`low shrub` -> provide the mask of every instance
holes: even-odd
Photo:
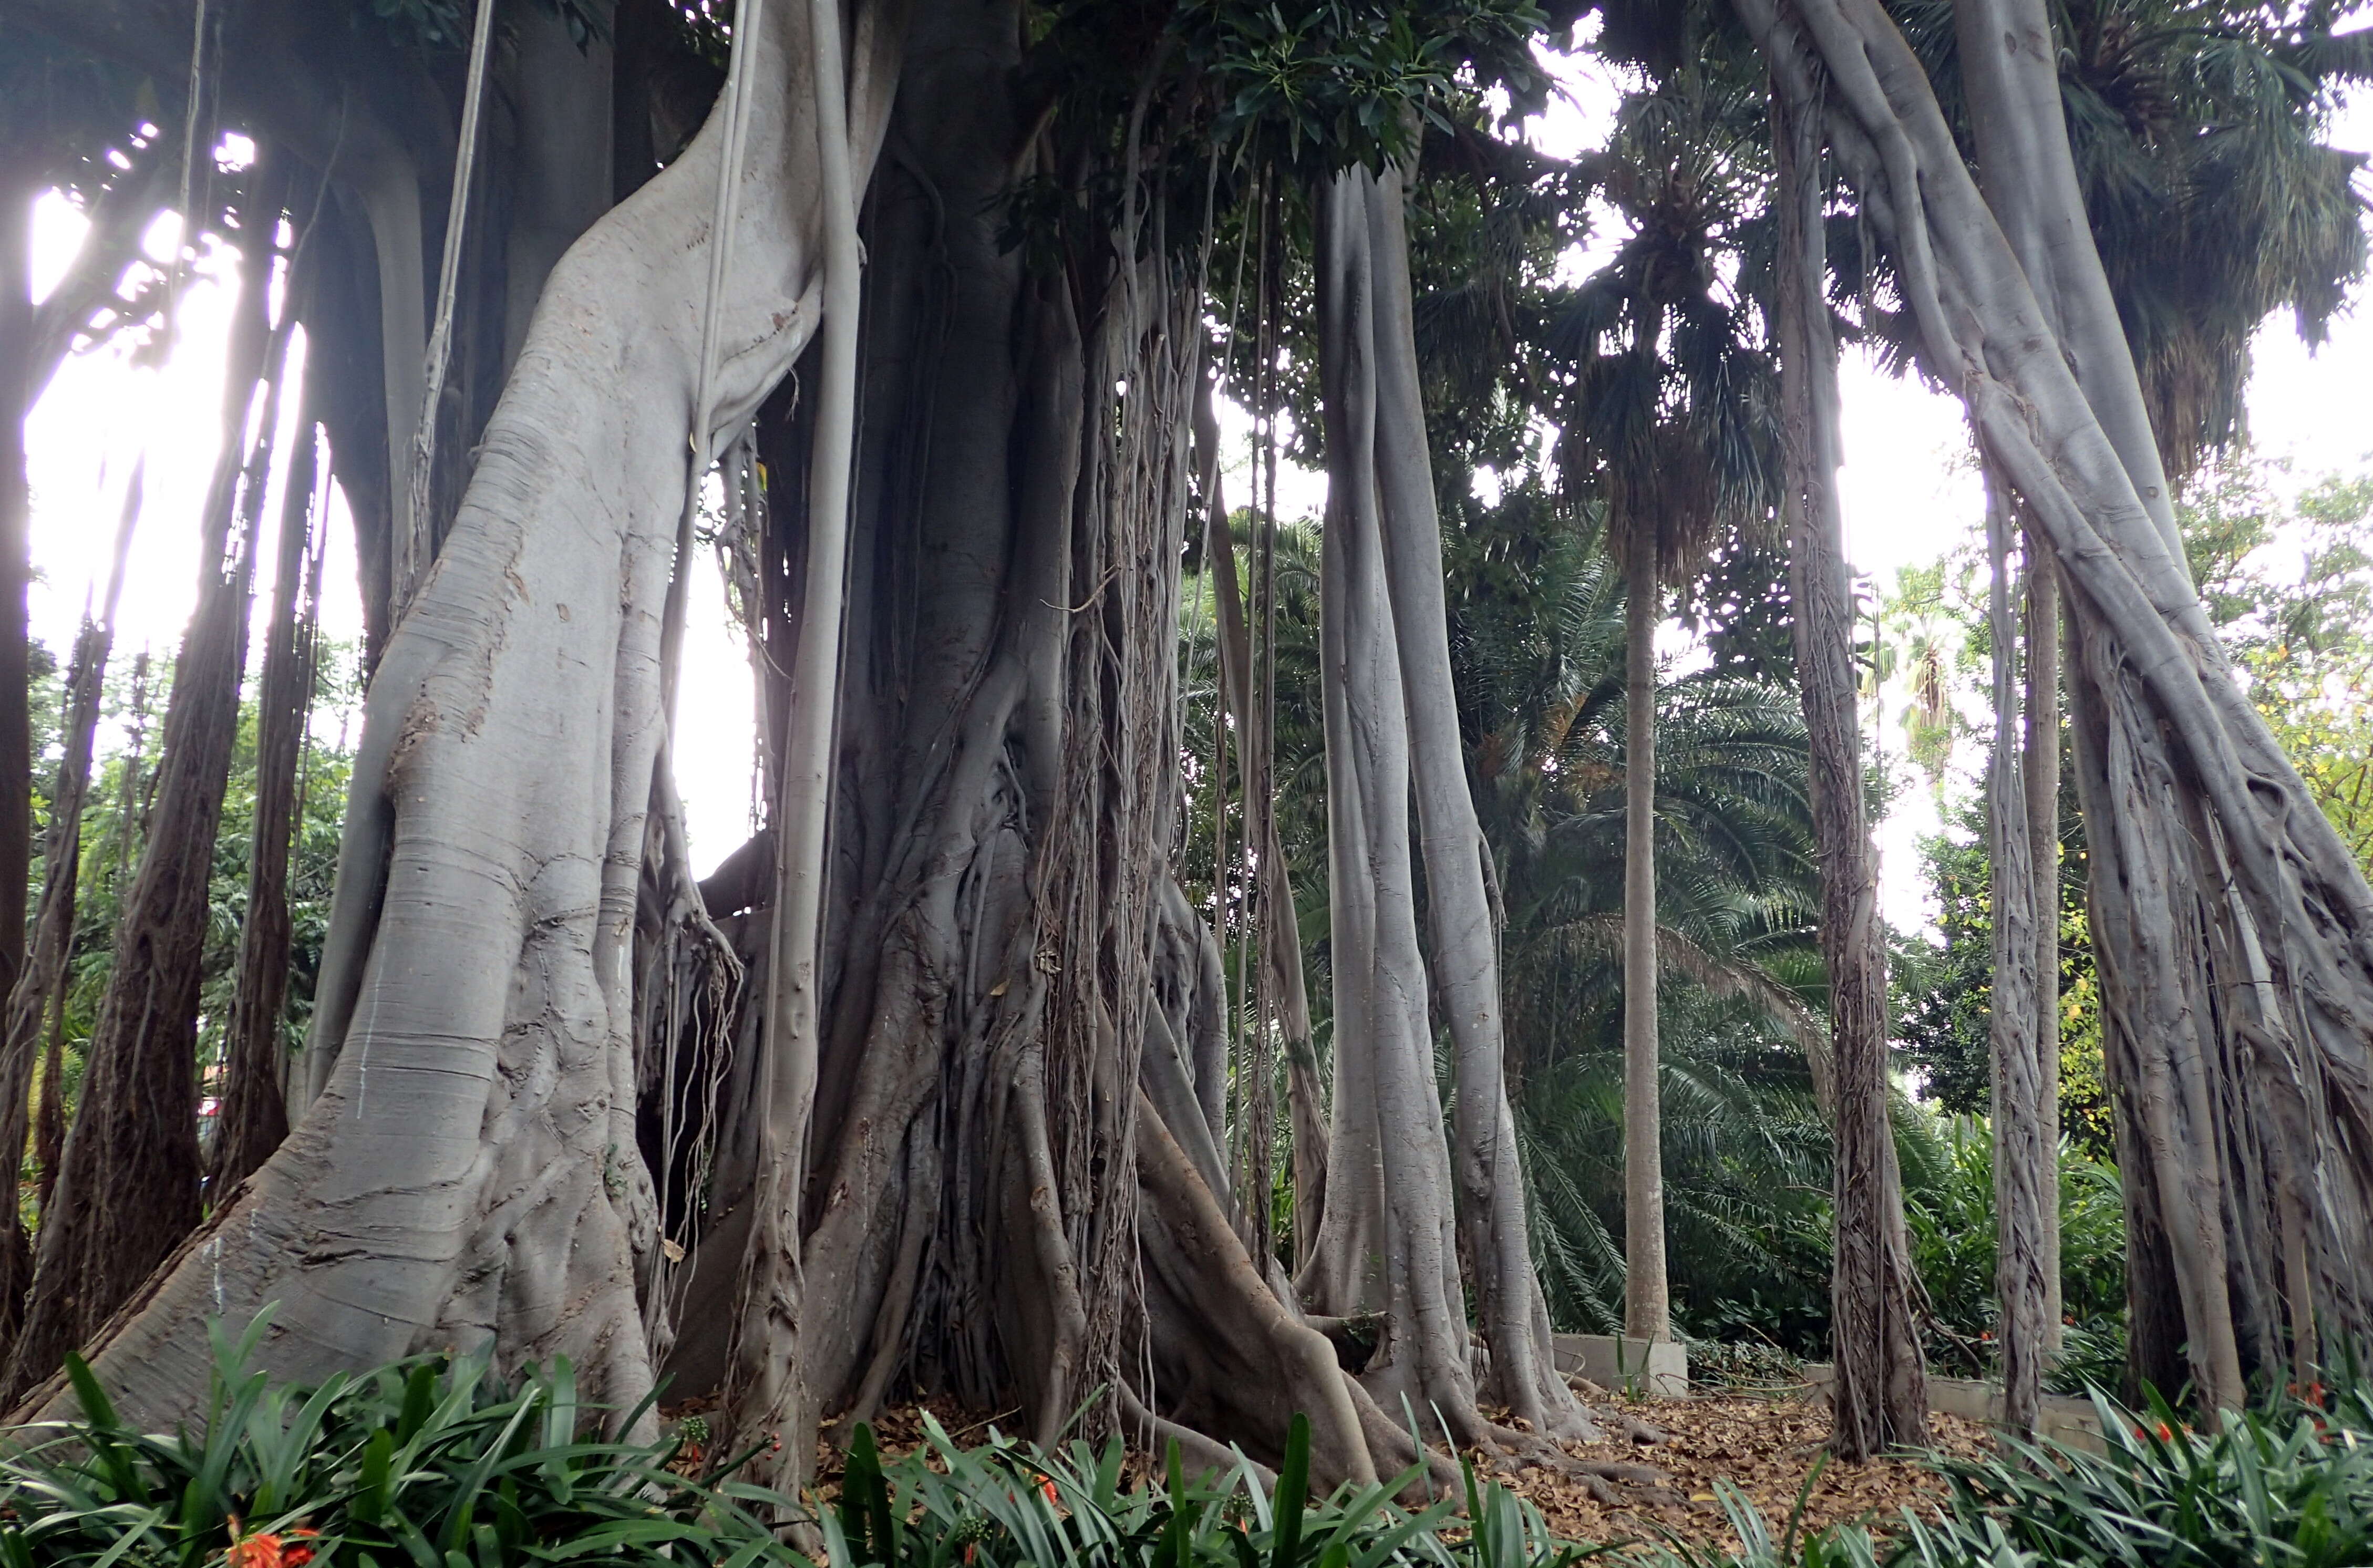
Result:
[[[1669,1568],[2360,1568],[2373,1560],[2373,1394],[2358,1386],[2324,1401],[2231,1416],[2215,1433],[2191,1430],[2160,1400],[2138,1416],[2097,1395],[2107,1440],[2100,1456],[2052,1444],[2013,1445],[2005,1454],[1978,1461],[1939,1460],[1952,1492],[1940,1519],[1903,1515],[1881,1543],[1864,1528],[1845,1527],[1801,1539],[1793,1529],[1775,1533],[1739,1492],[1724,1489],[1723,1502],[1743,1542],[1739,1552],[1727,1555],[1676,1547],[1661,1554]]]
[[[1129,1477],[1119,1442],[1046,1452],[992,1433],[987,1445],[964,1449],[927,1416],[925,1446],[885,1465],[870,1427],[857,1427],[836,1504],[818,1510],[732,1479],[734,1461],[717,1462],[697,1480],[674,1472],[699,1460],[692,1432],[652,1445],[581,1437],[598,1411],[579,1401],[565,1362],[505,1387],[478,1362],[427,1357],[299,1390],[244,1369],[263,1326],[236,1344],[221,1342],[204,1424],[166,1436],[143,1433],[121,1420],[86,1366],[69,1364],[84,1419],[0,1435],[0,1568],[502,1568],[586,1561],[612,1568],[814,1568],[775,1527],[800,1519],[831,1568],[1565,1568],[1587,1552],[1554,1541],[1536,1509],[1467,1470],[1464,1498],[1410,1511],[1393,1501],[1425,1479],[1421,1470],[1318,1498],[1310,1492],[1308,1423],[1297,1416],[1274,1484],[1249,1461],[1189,1480],[1174,1452],[1162,1483]]]
[[[1347,1485],[1322,1499],[1310,1492],[1308,1422],[1297,1414],[1273,1486],[1244,1460],[1227,1472],[1188,1480],[1174,1448],[1163,1484],[1130,1486],[1118,1441],[1095,1448],[1078,1441],[1053,1454],[994,1434],[985,1446],[961,1449],[927,1414],[925,1446],[884,1467],[869,1429],[857,1429],[837,1505],[824,1521],[832,1562],[897,1568],[1564,1568],[1589,1553],[1554,1540],[1537,1512],[1515,1494],[1465,1469],[1464,1515],[1453,1500],[1409,1511],[1393,1501],[1426,1479],[1421,1469],[1362,1487]]]
[[[483,1568],[591,1557],[620,1568],[753,1568],[792,1557],[748,1505],[767,1501],[670,1474],[677,1445],[598,1441],[579,1435],[593,1412],[579,1403],[568,1364],[529,1373],[515,1389],[489,1378],[483,1362],[436,1357],[403,1362],[306,1390],[271,1384],[263,1373],[241,1371],[263,1328],[261,1322],[238,1344],[216,1343],[217,1365],[202,1426],[159,1436],[122,1422],[86,1365],[68,1363],[83,1420],[16,1432],[0,1442],[0,1568]]]

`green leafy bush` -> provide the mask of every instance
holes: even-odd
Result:
[[[675,1473],[696,1434],[645,1445],[579,1437],[597,1410],[580,1402],[565,1362],[506,1387],[479,1362],[425,1357],[299,1390],[244,1369],[263,1325],[235,1344],[216,1338],[217,1366],[202,1427],[158,1436],[127,1425],[81,1362],[69,1364],[85,1420],[0,1434],[0,1568],[501,1568],[587,1561],[611,1568],[812,1568],[773,1527],[788,1518],[811,1522],[831,1568],[1565,1568],[1583,1553],[1553,1540],[1538,1513],[1512,1493],[1466,1472],[1464,1499],[1409,1511],[1393,1501],[1425,1479],[1421,1470],[1316,1499],[1310,1492],[1308,1423],[1297,1416],[1275,1484],[1248,1461],[1189,1481],[1173,1451],[1165,1486],[1128,1482],[1120,1442],[1047,1453],[994,1433],[984,1447],[963,1449],[928,1417],[926,1446],[885,1466],[869,1427],[857,1428],[837,1504],[819,1511],[732,1479],[729,1461],[695,1481]]]
[[[1365,1487],[1346,1486],[1322,1500],[1309,1492],[1309,1424],[1297,1414],[1272,1488],[1247,1463],[1190,1481],[1173,1449],[1164,1486],[1125,1485],[1124,1450],[1116,1441],[1098,1449],[1078,1441],[1053,1454],[996,1435],[983,1447],[962,1449],[926,1415],[926,1445],[886,1467],[878,1459],[871,1433],[860,1425],[855,1435],[837,1507],[824,1522],[832,1562],[900,1568],[1563,1568],[1584,1553],[1554,1541],[1537,1512],[1510,1492],[1465,1471],[1465,1517],[1451,1500],[1411,1512],[1392,1501],[1425,1477],[1420,1469]]]
[[[2215,1433],[2192,1431],[2161,1400],[2139,1416],[2097,1396],[2107,1439],[2100,1456],[2044,1443],[1981,1461],[1939,1461],[1952,1490],[1941,1520],[1924,1520],[1906,1513],[1883,1543],[1855,1527],[1799,1539],[1793,1528],[1776,1536],[1740,1493],[1725,1491],[1724,1502],[1744,1546],[1735,1555],[1677,1548],[1662,1556],[1668,1568],[2358,1568],[2373,1560],[2373,1392],[2360,1385],[2332,1397],[2327,1406],[2299,1405],[2235,1415]]]
[[[515,1391],[489,1379],[483,1362],[425,1357],[298,1390],[242,1369],[264,1326],[260,1321],[239,1344],[217,1341],[217,1367],[203,1426],[168,1435],[143,1433],[120,1419],[87,1366],[69,1363],[85,1420],[10,1433],[0,1451],[0,1568],[478,1568],[590,1557],[624,1568],[748,1568],[793,1557],[746,1504],[769,1501],[751,1488],[697,1486],[668,1471],[676,1445],[582,1440],[578,1432],[594,1411],[579,1403],[567,1363],[528,1375]]]

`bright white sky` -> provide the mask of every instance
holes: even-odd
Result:
[[[146,499],[124,589],[117,657],[126,663],[141,645],[168,655],[194,599],[197,515],[216,445],[224,340],[235,289],[216,265],[182,298],[183,342],[162,370],[136,369],[122,345],[69,360],[27,422],[33,493],[33,634],[62,654],[105,566],[123,485],[136,457],[147,455]],[[1890,588],[1900,567],[1932,561],[1966,535],[1982,511],[1957,403],[1850,361],[1843,382],[1846,465],[1841,477],[1849,556],[1860,571]],[[728,614],[714,558],[703,553],[693,588],[677,758],[695,860],[704,872],[743,839],[752,822],[752,689],[746,656]],[[2373,319],[2360,291],[2324,349],[2310,357],[2285,319],[2262,332],[2248,407],[2261,452],[2291,458],[2298,479],[2373,463]],[[1916,839],[1937,825],[1934,799],[1915,787],[1882,825],[1882,893],[1887,917],[1904,927],[1925,924]],[[1602,140],[1618,86],[1586,55],[1554,62],[1571,95],[1534,126],[1543,149],[1567,156]],[[331,533],[324,622],[331,636],[359,639],[360,617],[350,536],[340,514]],[[83,221],[64,199],[50,197],[36,211],[36,291],[45,293],[70,257]],[[2373,152],[2373,101],[2357,101],[2340,114],[2333,141],[2346,150]],[[1324,498],[1319,474],[1281,473],[1280,504],[1288,515],[1316,512]],[[1583,271],[1618,238],[1603,211],[1574,267]],[[1227,409],[1222,431],[1249,454],[1248,420]],[[160,221],[151,250],[164,255],[174,228]],[[258,558],[273,559],[269,521]],[[318,720],[334,732],[340,717],[326,713]],[[1900,731],[1882,738],[1900,754]],[[1231,474],[1238,497],[1247,474]]]

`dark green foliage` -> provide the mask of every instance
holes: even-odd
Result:
[[[1925,1350],[1933,1369],[1952,1376],[1994,1376],[1997,1373],[1995,1274],[1996,1227],[1992,1138],[1983,1123],[1955,1119],[1939,1132],[1926,1117],[1909,1117],[1900,1126],[1907,1214],[1914,1263],[1931,1305]],[[2081,1393],[2089,1386],[2115,1389],[2123,1380],[2125,1299],[2123,1211],[2117,1170],[2065,1146],[2060,1159],[2063,1310],[2070,1321],[2068,1355],[2051,1369],[2046,1385],[2057,1392]]]
[[[2053,1445],[2014,1445],[2003,1455],[1981,1461],[1939,1460],[1952,1492],[1941,1521],[1909,1515],[1884,1525],[1891,1540],[1876,1544],[1866,1529],[1849,1527],[1801,1540],[1793,1528],[1775,1533],[1741,1494],[1724,1488],[1724,1504],[1745,1546],[1736,1555],[1681,1547],[1662,1555],[1665,1568],[2354,1568],[2373,1559],[2373,1400],[2360,1386],[2331,1397],[2328,1407],[2300,1403],[2235,1416],[2215,1434],[2185,1429],[2170,1408],[2157,1399],[2140,1415],[2098,1398],[2108,1451],[2098,1456]]]
[[[580,1404],[567,1363],[527,1375],[515,1390],[487,1378],[483,1362],[423,1357],[306,1390],[274,1385],[245,1363],[267,1326],[262,1319],[235,1345],[216,1337],[218,1365],[202,1427],[168,1435],[144,1433],[122,1422],[79,1359],[68,1365],[86,1419],[60,1428],[28,1428],[13,1435],[0,1467],[0,1557],[9,1568],[194,1568],[221,1560],[236,1540],[251,1543],[236,1562],[256,1568],[299,1568],[304,1556],[345,1568],[469,1568],[591,1558],[623,1568],[741,1568],[795,1560],[745,1505],[768,1502],[750,1488],[696,1486],[669,1472],[675,1446],[581,1439],[579,1431],[601,1414]]]
[[[1547,18],[1527,0],[1399,0],[1384,6],[1362,0],[1192,0],[1179,8],[1174,22],[1190,61],[1208,76],[1218,105],[1211,134],[1220,145],[1235,146],[1265,135],[1269,157],[1336,169],[1355,162],[1410,161],[1416,136],[1425,123],[1448,131],[1450,100],[1468,96],[1478,83],[1507,88],[1521,113],[1544,102],[1549,87],[1529,47]]]
[[[1537,1513],[1515,1495],[1465,1469],[1464,1496],[1410,1512],[1393,1500],[1425,1479],[1421,1469],[1364,1487],[1345,1486],[1323,1500],[1309,1495],[1309,1423],[1297,1414],[1273,1486],[1264,1485],[1248,1461],[1222,1473],[1190,1477],[1174,1445],[1159,1484],[1129,1484],[1117,1441],[1097,1449],[1081,1441],[1051,1454],[996,1434],[981,1448],[961,1449],[927,1416],[927,1446],[886,1466],[877,1457],[871,1432],[860,1426],[852,1444],[838,1507],[823,1521],[832,1562],[903,1568],[1562,1568],[1585,1554],[1553,1540]]]
[[[1984,1116],[1989,1109],[1992,948],[1991,883],[1982,797],[1973,797],[1947,810],[1946,831],[1921,842],[1923,874],[1937,906],[1940,941],[1893,933],[1890,986],[1899,1055],[1918,1078],[1922,1094],[1952,1115]],[[2061,804],[2062,853],[2059,889],[2061,1116],[2063,1134],[2087,1158],[2107,1164],[2117,1157],[2111,1109],[2100,1073],[2098,983],[2088,933],[2083,825],[2075,792],[2074,768],[2063,768]]]
[[[1535,1509],[1467,1469],[1463,1494],[1411,1512],[1393,1500],[1426,1481],[1423,1469],[1316,1499],[1309,1493],[1309,1423],[1296,1415],[1273,1486],[1249,1461],[1189,1479],[1174,1448],[1161,1483],[1128,1480],[1120,1441],[1047,1453],[994,1433],[983,1447],[963,1449],[928,1415],[926,1447],[885,1465],[869,1426],[855,1429],[836,1505],[818,1512],[732,1479],[727,1463],[696,1482],[673,1472],[686,1439],[641,1444],[582,1437],[579,1429],[614,1414],[579,1404],[565,1362],[508,1388],[473,1362],[426,1357],[303,1391],[241,1369],[266,1326],[259,1321],[237,1345],[217,1339],[218,1368],[202,1434],[146,1435],[123,1423],[79,1360],[69,1367],[88,1419],[64,1427],[24,1429],[0,1455],[0,1563],[8,1568],[515,1568],[519,1563],[590,1561],[619,1568],[805,1568],[810,1560],[777,1539],[772,1520],[811,1518],[834,1568],[1561,1568],[1586,1554],[1553,1540]]]
[[[1666,1109],[1663,1141],[1670,1272],[1677,1324],[1684,1334],[1705,1340],[1762,1343],[1808,1357],[1825,1352],[1828,1322],[1829,1136],[1798,1056],[1771,1041],[1745,1007],[1706,1001],[1679,987],[1680,993],[1661,1006],[1668,1029],[1661,1081]],[[1518,1131],[1541,1276],[1553,1319],[1563,1327],[1607,1333],[1621,1322],[1623,1276],[1620,1241],[1621,1082],[1619,1056],[1603,1044],[1564,1058],[1527,1076],[1516,1103]]]

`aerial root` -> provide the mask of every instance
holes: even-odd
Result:
[[[1670,1436],[1659,1427],[1629,1415],[1615,1408],[1595,1409],[1591,1413],[1612,1429],[1637,1444],[1644,1445],[1661,1445],[1671,1442]]]
[[[1176,1444],[1182,1463],[1190,1473],[1198,1469],[1224,1474],[1243,1464],[1262,1486],[1274,1489],[1277,1479],[1275,1472],[1196,1429],[1154,1414],[1125,1383],[1117,1390],[1123,1416],[1131,1431],[1148,1435],[1148,1454],[1159,1463],[1165,1462],[1171,1445]]]

